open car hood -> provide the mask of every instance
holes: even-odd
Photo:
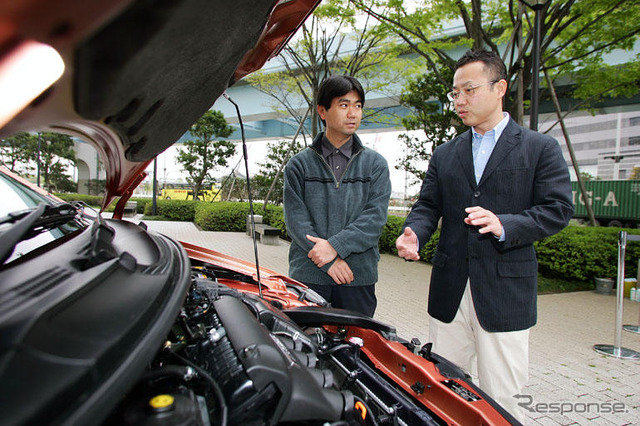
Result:
[[[0,3],[0,82],[14,84],[10,79],[25,57],[45,44],[55,48],[64,62],[64,73],[53,85],[27,99],[24,105],[16,104],[0,108],[0,137],[20,131],[47,131],[71,134],[93,144],[100,153],[107,175],[104,208],[118,195],[124,202],[143,178],[147,165],[160,153],[177,141],[202,114],[207,111],[224,90],[246,75],[262,67],[267,60],[278,53],[321,0],[238,0],[231,2],[200,0],[169,1],[159,0],[100,0],[87,2],[82,0],[19,0]]]

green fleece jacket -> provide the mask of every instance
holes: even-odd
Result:
[[[305,237],[309,235],[328,240],[340,257],[346,261],[353,272],[354,280],[350,285],[358,286],[376,284],[378,277],[377,266],[379,259],[378,241],[386,221],[391,188],[388,165],[385,159],[378,153],[363,146],[357,135],[353,135],[353,154],[340,181],[336,181],[335,176],[321,153],[322,132],[314,140],[313,145],[291,158],[286,167],[284,177],[284,213],[287,231],[292,240],[289,253],[289,275],[300,282],[321,285],[336,285],[327,272],[333,261],[319,269],[308,257],[308,253],[315,245]]]

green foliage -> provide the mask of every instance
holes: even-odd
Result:
[[[221,111],[209,110],[190,128],[190,133],[195,139],[184,142],[183,147],[178,149],[177,161],[182,164],[184,170],[188,175],[187,181],[193,185],[193,193],[198,195],[203,185],[213,182],[211,174],[216,168],[226,166],[228,160],[235,152],[235,145],[228,140],[214,140],[214,138],[225,138],[233,134],[233,129],[226,121]]]
[[[103,198],[102,196],[84,194],[74,193],[55,193],[53,194],[67,202],[79,201],[97,210],[99,210],[102,204]],[[149,205],[149,214],[151,214],[152,199],[145,197],[131,197],[129,201],[137,201],[137,213],[146,213],[146,206]],[[117,201],[113,201],[106,210],[108,212],[112,212],[115,208]]]
[[[202,229],[207,231],[230,232],[244,232],[246,229],[246,219],[249,215],[250,209],[248,202],[217,202],[215,203],[199,203],[196,205],[194,223]],[[263,216],[263,223],[280,229],[282,238],[288,239],[286,232],[282,207],[270,205],[263,211],[262,204],[258,203],[254,205],[254,214]]]
[[[559,233],[535,243],[539,266],[540,279],[539,292],[578,291],[593,288],[593,278],[598,277],[610,277],[615,279],[617,272],[617,265],[619,228],[570,226]],[[165,220],[192,221],[203,230],[222,232],[244,232],[246,228],[246,219],[249,213],[249,202],[217,202],[211,203],[189,200],[157,200],[157,216]],[[401,231],[405,218],[389,215],[379,241],[380,252],[397,255],[395,242]],[[284,221],[283,207],[268,205],[265,211],[259,203],[254,205],[254,212],[263,216],[263,222],[281,230],[281,238],[289,240]],[[640,243],[629,241],[626,246],[625,267],[627,277],[636,277],[638,261],[640,257]],[[439,229],[420,251],[421,260],[430,263],[439,242]],[[81,194],[55,194],[68,201],[83,201],[90,206],[99,206],[103,198]],[[152,199],[137,197],[130,200],[138,202],[138,212],[149,216],[151,212]],[[640,235],[640,230],[628,229],[629,234]],[[108,210],[113,210],[114,202]]]
[[[426,243],[424,247],[420,250],[419,254],[422,260],[426,261],[426,262],[430,263],[435,253],[439,241],[440,231],[438,228],[433,234],[429,242]]]
[[[389,215],[386,223],[383,228],[381,236],[379,242],[379,249],[381,253],[388,253],[397,254],[397,250],[395,244],[396,239],[400,236],[401,232],[402,226],[406,218]]]
[[[537,293],[542,294],[568,292],[582,291],[594,289],[594,281],[579,281],[545,277],[544,275],[538,274],[538,288]]]
[[[420,58],[428,70],[438,76],[444,84],[450,83],[439,74],[440,62],[453,70],[455,59],[462,50],[486,48],[499,54],[506,60],[509,88],[504,106],[519,123],[523,117],[521,91],[516,90],[520,84],[525,91],[532,82],[534,12],[522,3],[514,1],[506,2],[491,0],[452,1],[448,0],[419,1],[387,0],[351,0],[354,5],[377,19],[382,27],[396,34],[403,44]],[[639,92],[640,57],[627,54],[625,63],[614,66],[608,64],[611,52],[632,51],[640,29],[640,3],[636,0],[552,0],[540,11],[543,22],[541,29],[540,67],[548,72],[552,80],[569,79],[576,85],[564,87],[573,92],[565,95],[586,100],[579,107],[584,109],[606,97],[620,96],[631,97]],[[466,33],[450,37],[443,37],[445,25],[458,20],[462,21]],[[522,44],[514,43],[522,34]],[[547,95],[542,89],[541,97]]]
[[[55,193],[53,194],[67,202],[76,201],[80,201],[94,208],[99,209],[102,203],[103,197],[99,196],[85,194],[73,193]]]
[[[398,137],[404,144],[406,148],[395,169],[405,170],[412,174],[414,178],[413,183],[418,183],[422,181],[426,172],[425,162],[429,161],[435,148],[451,139],[458,133],[467,128],[458,119],[447,97],[451,84],[441,82],[441,77],[448,81],[453,81],[453,72],[442,64],[439,69],[440,76],[433,73],[423,74],[410,81],[405,87],[399,101],[411,110],[411,114],[402,119],[402,123],[407,130],[420,130],[424,132],[424,137],[412,137],[407,134],[402,134]]]
[[[224,201],[236,201],[243,202],[248,200],[248,194],[247,189],[246,178],[237,176],[234,174],[223,178],[221,185],[221,199]]]
[[[168,219],[166,220],[181,221],[194,221],[196,206],[206,204],[211,204],[205,202],[189,200],[157,200],[156,208],[158,216],[162,216]],[[151,202],[144,206],[144,212],[151,214]]]
[[[284,217],[284,212],[282,206],[276,206],[268,205],[266,211],[262,211],[263,216],[263,220],[271,226],[280,229],[280,237],[286,240],[290,241],[291,239],[288,234],[286,229]]]
[[[69,190],[75,186],[66,172],[69,165],[75,162],[75,157],[74,142],[70,136],[56,133],[43,133],[39,136],[40,140],[40,148],[39,152],[40,164],[40,174],[43,181],[43,186],[50,191],[57,190]],[[37,163],[38,155],[38,137],[35,137],[35,145],[31,145],[32,157]],[[73,190],[77,191],[77,187]]]
[[[22,132],[4,139],[0,142],[0,161],[9,169],[19,174],[26,175],[38,170],[38,158],[41,185],[49,191],[72,192],[78,191],[76,185],[67,173],[67,168],[75,162],[74,142],[70,136],[56,133],[45,133],[35,134]]]
[[[203,230],[207,231],[230,232],[241,232],[246,230],[246,218],[249,212],[249,203],[225,202],[217,202],[215,203],[199,203],[195,211],[194,223]]]
[[[37,144],[37,138],[35,135],[25,132],[21,132],[9,137],[5,138],[0,141],[0,163],[15,173],[19,173],[21,168],[23,172],[27,172],[34,169],[28,164],[31,159],[31,147],[35,144]]]
[[[259,163],[260,169],[257,175],[253,177],[252,185],[253,195],[256,199],[264,200],[267,204],[270,201],[277,205],[283,204],[283,189],[284,181],[282,171],[285,164],[291,157],[303,149],[302,144],[297,140],[293,141],[281,141],[277,143],[267,143],[267,154],[264,162]]]
[[[619,228],[569,226],[559,233],[540,241],[535,244],[538,257],[540,273],[549,277],[592,282],[594,277],[608,277],[615,278],[617,274],[617,268]],[[637,275],[637,263],[640,256],[640,244],[631,241],[626,247],[625,266],[626,275],[634,277]],[[640,234],[640,230],[630,230],[626,231],[632,234]]]
[[[406,61],[398,59],[399,50],[396,45],[391,43],[387,33],[371,19],[361,14],[356,15],[351,0],[325,0],[314,12],[298,31],[296,38],[287,45],[279,57],[283,65],[281,72],[258,72],[247,77],[245,81],[274,99],[274,107],[287,116],[309,125],[305,133],[313,135],[317,134],[321,128],[320,121],[317,111],[317,95],[320,84],[327,76],[343,74],[358,78],[367,93],[372,90],[384,92],[407,71]],[[370,120],[371,111],[365,110],[363,124]],[[306,110],[310,111],[308,121],[303,118]],[[380,121],[380,116],[372,119]]]
[[[595,180],[600,180],[600,178],[598,177],[596,177],[591,174],[587,172],[580,172],[580,176],[583,182]]]

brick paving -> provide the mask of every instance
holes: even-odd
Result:
[[[538,323],[530,333],[530,380],[523,394],[529,395],[532,409],[527,416],[527,425],[640,425],[640,361],[626,360],[600,355],[592,349],[594,344],[615,344],[616,295],[603,295],[589,291],[538,296]],[[375,318],[395,326],[400,337],[407,338],[418,337],[422,343],[427,343],[428,325],[426,310],[428,287],[431,267],[423,262],[405,262],[396,256],[383,254],[379,265],[379,282],[377,286],[378,305]],[[149,229],[179,240],[199,245],[249,261],[255,261],[252,239],[244,233],[210,232],[199,231],[193,223],[147,221]],[[259,264],[283,274],[288,272],[287,256],[289,244],[282,240],[276,247],[258,243]],[[623,324],[638,324],[640,317],[640,304],[626,299],[624,305]],[[623,331],[622,346],[640,352],[640,335]]]

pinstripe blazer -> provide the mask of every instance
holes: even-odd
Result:
[[[428,306],[428,313],[442,322],[451,322],[456,314],[468,277],[470,282],[473,301],[480,324],[486,331],[510,331],[526,329],[534,325],[537,319],[537,262],[533,242],[564,229],[573,213],[570,180],[567,166],[558,143],[554,138],[521,127],[511,118],[495,147],[479,183],[475,181],[471,146],[472,135],[470,130],[437,148],[432,156],[419,196],[404,224],[412,228],[418,237],[421,248],[428,241],[442,219],[441,232],[433,263]],[[480,206],[495,213],[503,224],[506,240],[500,243],[493,235],[481,235],[476,228],[464,223],[465,207]]]

